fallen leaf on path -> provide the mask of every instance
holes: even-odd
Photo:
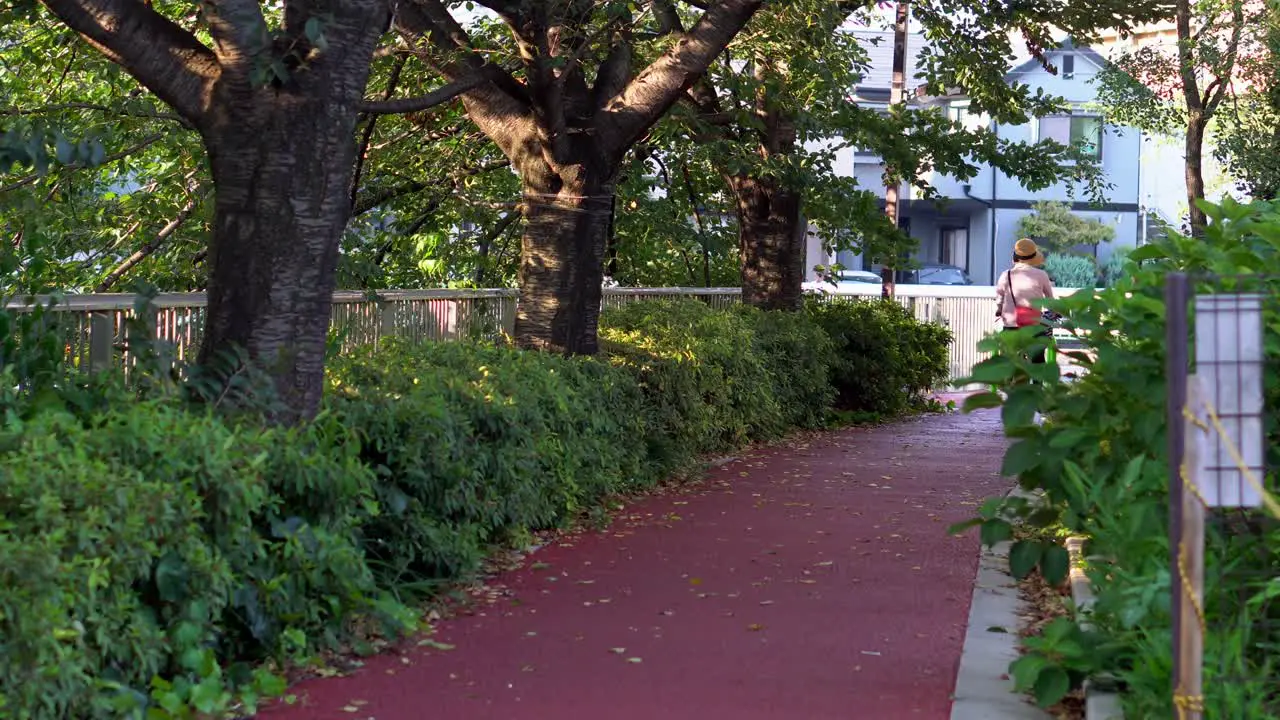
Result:
[[[764,629],[764,625],[756,623],[754,623],[747,626],[747,629],[750,631],[756,632],[760,631]]]
[[[638,664],[642,662],[642,658],[638,657],[631,657],[627,659],[627,663]]]
[[[445,651],[449,651],[455,649],[455,645],[444,643],[429,638],[419,641],[418,645],[422,647],[427,647],[438,650]]]
[[[624,653],[626,648],[622,647],[609,648],[611,653],[620,655]]]

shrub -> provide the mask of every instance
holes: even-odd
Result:
[[[1101,282],[1104,287],[1109,287],[1117,283],[1120,279],[1133,271],[1133,264],[1129,258],[1132,251],[1129,247],[1119,247],[1113,249],[1112,253],[1102,267],[1101,272]]]
[[[784,425],[784,415],[768,364],[756,350],[757,337],[752,321],[760,316],[744,312],[723,312],[696,300],[636,302],[604,313],[600,331],[605,351],[635,374],[658,410],[659,431],[689,443],[680,454],[720,451],[753,440],[776,435]]]
[[[230,427],[215,418],[155,403],[140,403],[100,415],[88,426],[56,411],[37,416],[4,458],[0,536],[0,627],[6,640],[0,659],[0,697],[6,712],[18,717],[117,717],[159,691],[159,699],[216,709],[230,703],[232,689],[254,679],[247,666],[231,666],[223,678],[220,661],[263,659],[303,647],[337,642],[350,615],[369,608],[373,585],[353,532],[372,510],[369,473],[348,453],[305,431]],[[154,676],[174,681],[152,687]]]
[[[835,390],[831,380],[832,367],[836,359],[834,346],[830,338],[812,318],[805,313],[765,312],[742,306],[738,311],[745,314],[754,328],[754,349],[764,362],[772,381],[772,389],[781,412],[782,431],[792,427],[817,428],[826,422],[835,397]]]
[[[877,301],[812,299],[806,306],[806,313],[833,341],[835,356],[831,377],[837,392],[836,407],[842,410],[890,416],[903,412],[948,378],[951,332],[939,324],[920,321],[898,303]]]
[[[336,360],[331,369],[332,407],[343,423],[360,434],[363,458],[378,475],[377,492],[385,513],[365,528],[366,545],[382,582],[408,589],[418,583],[468,572],[478,565],[488,544],[535,529],[559,525],[602,496],[650,481],[642,451],[645,429],[641,393],[629,376],[602,363],[461,342],[419,345],[392,342]]]
[[[1173,716],[1170,692],[1172,671],[1168,518],[1169,464],[1166,449],[1165,311],[1162,288],[1167,272],[1183,271],[1200,278],[1216,275],[1275,299],[1280,293],[1280,205],[1266,202],[1243,207],[1229,200],[1207,209],[1212,222],[1200,239],[1173,234],[1132,252],[1130,270],[1104,291],[1077,294],[1053,303],[1089,350],[1088,374],[1074,383],[1061,382],[1055,365],[1029,365],[1022,354],[1035,340],[1026,333],[1004,334],[986,342],[994,355],[974,368],[972,381],[1009,387],[1005,401],[990,393],[970,400],[975,407],[1001,405],[1006,432],[1015,439],[1004,460],[1004,474],[1018,476],[1021,487],[1044,491],[1041,502],[991,500],[973,523],[981,526],[983,542],[991,544],[1010,537],[1012,521],[1038,528],[1056,527],[1088,537],[1092,556],[1089,571],[1096,597],[1092,613],[1097,632],[1063,627],[1063,639],[1088,651],[1073,658],[1033,650],[1011,671],[1022,687],[1054,685],[1042,698],[1046,704],[1057,701],[1068,685],[1042,678],[1063,673],[1063,662],[1071,663],[1069,678],[1078,681],[1088,674],[1110,672],[1123,683],[1127,717]],[[1266,682],[1274,686],[1274,665],[1263,649],[1280,644],[1272,580],[1280,571],[1280,530],[1210,522],[1206,529],[1206,607],[1211,625],[1222,630],[1208,634],[1205,647],[1205,705],[1225,717],[1271,717],[1280,712]],[[1280,436],[1280,308],[1270,301],[1264,303],[1268,467],[1275,467]],[[1011,568],[1019,577],[1037,568],[1055,582],[1067,573],[1066,552],[1048,541],[1028,540],[1013,544]],[[1049,419],[1042,427],[1032,422],[1037,410]],[[1221,682],[1221,667],[1241,681]],[[1202,280],[1198,290],[1213,292],[1212,281]]]
[[[1056,287],[1067,288],[1094,288],[1098,283],[1098,269],[1094,260],[1089,257],[1057,253],[1047,255],[1044,265],[1044,269],[1049,275]]]

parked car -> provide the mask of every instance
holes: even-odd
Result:
[[[927,285],[973,285],[972,281],[963,268],[954,265],[930,263],[921,265],[918,269],[898,271],[896,281],[900,284]]]
[[[837,284],[853,283],[860,284],[874,284],[878,285],[882,282],[880,274],[867,271],[857,270],[844,270],[839,273],[837,280]]]

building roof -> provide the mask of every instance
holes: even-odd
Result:
[[[1062,40],[1057,47],[1045,49],[1046,54],[1070,52],[1086,59],[1101,69],[1108,66],[1108,61],[1101,54],[1086,46],[1076,46],[1073,40],[1069,37]],[[1011,82],[1015,81],[1017,76],[1042,68],[1041,62],[1038,58],[1031,57],[1012,68],[1005,76],[1007,81]]]

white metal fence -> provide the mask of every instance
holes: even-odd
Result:
[[[391,335],[416,340],[496,339],[513,331],[518,293],[513,289],[439,290],[356,292],[335,292],[332,319],[333,340],[344,350],[376,342]],[[30,310],[39,304],[50,307],[65,338],[68,363],[74,367],[97,370],[128,363],[128,320],[134,316],[137,297],[130,294],[88,294],[33,298],[31,302],[9,302],[9,309]],[[897,286],[895,298],[921,320],[944,323],[954,334],[950,360],[952,378],[964,377],[983,357],[976,345],[986,335],[998,329],[994,311],[994,286]],[[206,298],[203,293],[158,294],[151,302],[152,311],[140,318],[160,340],[171,342],[180,361],[193,360],[200,343],[204,323]],[[701,297],[714,307],[727,307],[740,302],[740,288],[605,288],[603,304],[606,309],[632,302],[675,297]],[[805,291],[852,299],[879,296],[879,285],[807,285]]]

